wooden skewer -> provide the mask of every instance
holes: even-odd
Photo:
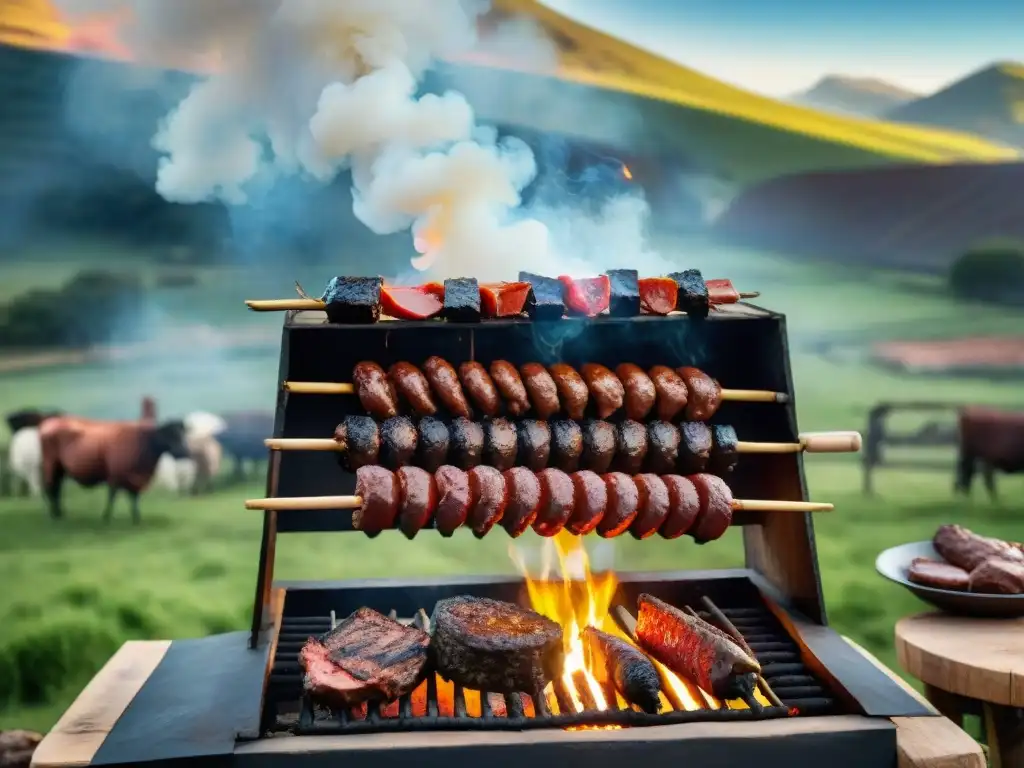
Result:
[[[798,443],[779,443],[737,442],[736,448],[739,453],[772,454],[782,454],[803,452],[816,453],[839,453],[860,451],[862,437],[856,432],[821,432],[801,435]],[[345,445],[330,438],[269,438],[264,441],[266,447],[273,450],[294,451],[343,452],[347,450]]]
[[[361,496],[346,496],[279,497],[246,500],[245,509],[256,510],[289,511],[358,509],[363,505]],[[774,512],[813,512],[830,511],[834,509],[834,504],[828,503],[776,500],[732,500],[732,508],[736,511]]]
[[[355,394],[355,387],[350,383],[285,381],[282,386],[287,392],[297,394],[314,394],[347,395]],[[789,402],[789,394],[767,390],[723,389],[721,393],[721,400],[751,402],[784,403]]]

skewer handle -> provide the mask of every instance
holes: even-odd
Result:
[[[778,500],[733,500],[731,508],[735,511],[772,512],[815,512],[830,511],[834,510],[834,505],[830,503],[809,502]]]
[[[269,300],[246,300],[246,304],[250,310],[260,312],[266,312],[296,310],[323,310],[325,306],[323,301],[316,299],[271,299]]]
[[[332,439],[310,438],[269,438],[264,440],[265,446],[272,450],[309,451],[330,452],[344,452],[346,449],[344,445]]]
[[[721,400],[726,401],[756,402],[771,403],[788,403],[790,398],[787,393],[768,390],[723,389],[721,392]]]
[[[352,394],[356,391],[351,383],[321,382],[310,382],[284,381],[283,388],[290,393],[305,394],[320,394],[341,395]]]
[[[254,499],[246,500],[245,509],[279,511],[357,509],[362,506],[362,498],[358,496],[315,496],[313,497],[285,497]]]
[[[778,454],[808,452],[813,453],[842,453],[859,452],[862,441],[859,432],[851,431],[849,432],[830,432],[808,433],[801,434],[798,442],[792,443],[770,442],[737,442],[736,447],[737,452],[751,454]]]

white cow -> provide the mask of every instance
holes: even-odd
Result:
[[[38,427],[24,427],[13,434],[9,447],[9,462],[10,470],[14,476],[26,484],[31,495],[40,497],[42,490],[42,454],[40,437]]]
[[[214,414],[203,412],[194,412],[185,417],[186,443],[191,457],[176,460],[166,453],[160,457],[153,481],[159,486],[178,493],[198,492],[200,490],[209,490],[212,486],[212,480],[219,472],[222,459],[222,447],[215,437],[227,427],[224,420]]]

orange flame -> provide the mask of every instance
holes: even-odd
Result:
[[[629,180],[633,180],[633,174],[628,165],[623,164],[622,169],[622,174],[625,179]]]

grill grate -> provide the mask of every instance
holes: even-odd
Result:
[[[799,649],[776,618],[766,608],[725,608],[722,612],[745,639],[762,666],[762,676],[784,705],[753,709],[683,709],[672,691],[663,691],[674,709],[654,715],[616,706],[616,697],[609,692],[605,698],[614,708],[603,711],[589,710],[567,714],[552,714],[545,701],[523,694],[501,695],[469,691],[431,675],[420,688],[389,705],[374,705],[364,709],[332,713],[314,706],[303,693],[298,653],[308,638],[330,631],[333,616],[284,617],[267,692],[266,731],[302,735],[451,730],[525,730],[529,729],[616,726],[635,727],[705,721],[737,721],[771,719],[794,715],[811,716],[835,714],[836,703],[822,684],[801,661]],[[557,699],[566,700],[565,692],[556,688]]]

